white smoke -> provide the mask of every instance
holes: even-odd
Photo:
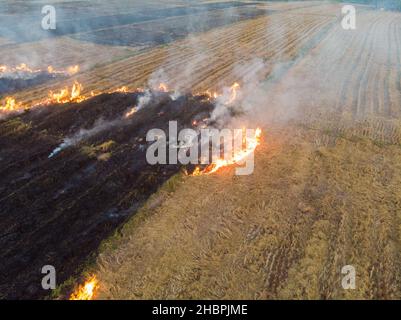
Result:
[[[117,126],[126,124],[127,118],[125,112],[124,115],[119,118],[110,121],[106,121],[102,119],[97,120],[92,128],[88,129],[81,129],[76,133],[73,136],[65,138],[62,143],[53,150],[48,157],[49,159],[53,157],[59,153],[63,150],[69,147],[73,146],[86,139],[103,131],[108,130],[112,128]],[[146,90],[144,94],[139,97],[138,100],[137,106],[134,107],[136,112],[147,106],[150,102],[152,98],[152,93],[150,90]],[[130,107],[127,111],[128,112],[132,110]]]
[[[48,157],[49,159],[53,157],[65,149],[69,147],[73,146],[86,139],[103,131],[119,125],[123,121],[120,119],[109,121],[105,121],[102,119],[98,119],[95,123],[93,127],[89,129],[81,129],[75,134],[71,137],[65,138],[62,143],[53,150]]]
[[[136,107],[137,111],[138,111],[148,105],[152,98],[152,94],[150,90],[146,90],[144,95],[142,95],[138,98],[138,102]]]

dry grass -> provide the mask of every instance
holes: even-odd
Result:
[[[192,37],[177,41],[167,46],[160,46],[148,49],[142,52],[130,52],[124,59],[123,52],[120,56],[112,54],[115,58],[114,62],[106,63],[102,59],[99,66],[77,76],[78,80],[84,84],[84,91],[89,92],[93,90],[108,90],[127,85],[132,88],[146,86],[153,73],[163,67],[166,79],[171,79],[169,86],[184,90],[201,91],[229,85],[253,72],[253,70],[243,68],[238,72],[238,61],[246,62],[258,58],[267,62],[265,68],[259,72],[259,77],[264,78],[270,73],[273,63],[278,61],[283,62],[293,60],[312,37],[317,35],[325,26],[334,21],[335,16],[309,15],[302,12],[290,11],[241,22],[231,25],[218,28]],[[39,86],[30,90],[25,91],[17,95],[18,100],[27,102],[41,98],[51,89],[55,90],[66,85],[71,84],[72,80],[68,80]],[[102,54],[104,49],[95,45],[90,46],[102,56],[110,57],[109,53]],[[331,4],[328,8],[334,13],[336,9]],[[84,57],[81,49],[75,52]],[[61,58],[64,62],[67,58]]]
[[[123,47],[113,46],[108,46],[79,41],[66,36],[52,39],[48,39],[34,42],[16,44],[0,47],[0,53],[2,57],[2,64],[13,66],[22,63],[27,63],[28,65],[40,68],[46,68],[49,64],[59,69],[78,64],[81,66],[81,70],[87,70],[97,65],[101,65],[107,63],[120,59],[129,55],[134,55],[140,48]]]
[[[114,249],[104,249],[98,260],[98,273],[101,283],[99,298],[145,299],[152,298],[170,299],[175,298],[259,299],[272,298],[396,298],[400,296],[400,237],[399,192],[401,150],[397,146],[381,147],[362,137],[357,142],[296,127],[265,130],[265,139],[256,156],[255,174],[245,177],[234,176],[232,168],[223,170],[214,176],[186,177],[178,183],[174,193],[159,192],[122,230],[121,237],[109,243]],[[347,292],[341,288],[341,267],[347,264],[355,265],[357,272],[357,290]]]
[[[397,37],[400,18],[398,13],[374,13],[367,11],[360,14],[358,31],[351,33],[343,32],[335,25],[316,47],[300,60],[275,84],[268,88],[272,118],[284,118],[286,125],[265,127],[265,140],[257,152],[254,175],[236,178],[231,167],[209,177],[185,177],[177,183],[173,194],[162,190],[122,230],[120,237],[109,241],[98,258],[97,272],[101,282],[100,298],[144,299],[153,298],[281,299],[286,298],[332,299],[356,298],[366,299],[401,298],[400,267],[400,172],[400,93],[396,86],[400,78],[400,65],[396,53],[401,47]],[[348,264],[355,266],[357,274],[357,290],[346,291],[341,288],[341,268]],[[252,35],[248,35],[245,43],[265,57],[274,55],[271,47],[261,47],[261,42],[252,42]],[[233,26],[233,30],[251,26],[258,38],[257,23],[263,30],[267,17]],[[208,81],[229,77],[229,71],[219,72],[218,61],[212,61],[215,72],[204,70],[209,75]],[[296,48],[277,52],[289,52],[288,59],[294,58]],[[293,33],[292,41],[299,41],[302,35]],[[301,125],[287,123],[292,117],[298,121]],[[322,16],[305,9],[311,17]],[[324,17],[323,25],[331,20]],[[292,22],[294,17],[286,13]]]

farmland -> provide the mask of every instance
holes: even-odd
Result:
[[[79,127],[91,127],[99,117],[109,120],[130,106],[137,93],[115,93],[61,106],[49,106],[34,113],[27,112],[0,121],[1,190],[0,205],[1,227],[0,246],[9,248],[0,252],[0,259],[8,261],[1,270],[0,295],[7,298],[44,297],[35,286],[35,273],[41,263],[63,265],[63,259],[69,260],[60,277],[64,283],[59,297],[64,298],[70,293],[75,281],[84,280],[87,273],[95,273],[100,285],[95,297],[110,299],[396,299],[401,297],[401,148],[401,13],[357,5],[357,30],[344,30],[341,26],[341,4],[315,1],[281,2],[222,1],[218,2],[203,1],[196,5],[183,1],[167,1],[162,9],[151,1],[125,7],[126,14],[111,4],[89,7],[82,19],[88,22],[72,32],[67,18],[75,6],[64,1],[63,16],[67,21],[56,36],[48,38],[37,32],[35,41],[26,41],[8,34],[0,37],[0,65],[30,63],[40,69],[52,65],[59,69],[78,64],[81,70],[70,77],[56,78],[12,93],[17,102],[28,105],[47,97],[49,91],[56,91],[77,81],[83,84],[82,94],[89,96],[91,92],[108,92],[124,86],[133,90],[165,83],[168,88],[184,95],[183,102],[155,102],[147,115],[143,109],[135,125],[109,130],[62,153],[54,161],[46,156]],[[209,110],[212,106],[195,95],[201,92],[225,89],[235,82],[241,85],[240,103],[244,106],[244,114],[234,121],[263,129],[262,141],[255,153],[255,172],[248,176],[235,176],[233,167],[223,168],[215,174],[196,177],[182,174],[178,167],[154,176],[152,188],[147,180],[132,173],[129,158],[135,156],[129,146],[152,120],[161,127],[170,117],[182,117],[176,108],[186,106],[185,123],[198,113],[192,106]],[[343,290],[341,268],[346,265],[355,266],[358,284],[354,290]],[[124,211],[124,216],[116,222],[99,222],[111,209]],[[1,12],[3,17],[10,17],[21,9],[18,3]],[[153,120],[165,103],[172,114]],[[65,177],[70,177],[67,190],[64,184]],[[86,244],[88,249],[78,251],[81,244]],[[15,270],[7,277],[5,269]],[[109,151],[106,141],[113,141]]]

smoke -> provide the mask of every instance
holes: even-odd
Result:
[[[58,146],[50,153],[48,157],[49,159],[53,157],[65,149],[72,146],[76,145],[82,141],[87,139],[99,133],[113,128],[118,126],[125,125],[129,122],[128,118],[134,113],[138,111],[147,106],[152,99],[152,93],[150,90],[146,90],[142,95],[138,97],[138,101],[136,106],[125,111],[122,116],[110,121],[106,121],[101,118],[96,121],[92,128],[88,129],[81,129],[76,133],[73,136],[65,138],[62,143]]]
[[[138,99],[138,102],[136,107],[138,111],[145,107],[147,105],[148,105],[152,98],[152,93],[148,90],[146,90],[143,96],[142,94]]]
[[[122,119],[118,119],[110,121],[105,121],[102,119],[98,119],[95,123],[93,127],[89,129],[80,129],[77,133],[70,137],[65,138],[62,143],[53,150],[48,157],[49,159],[53,157],[65,149],[72,146],[76,145],[80,142],[103,131],[108,130],[116,126],[118,126],[122,123]]]
[[[110,47],[98,45],[105,44],[123,46],[129,49],[123,54],[130,55],[130,46],[143,48],[175,42],[162,51],[160,60],[154,63],[162,66],[151,74],[147,84],[151,89],[158,90],[160,83],[166,83],[173,100],[188,91],[195,91],[199,88],[205,89],[209,85],[223,94],[217,101],[211,118],[221,125],[230,121],[233,115],[242,119],[258,122],[285,121],[298,117],[307,96],[312,95],[316,84],[310,75],[306,75],[306,79],[294,73],[288,73],[297,58],[287,52],[294,46],[295,55],[306,49],[300,45],[302,39],[300,35],[292,35],[298,24],[293,17],[287,17],[278,10],[274,13],[266,11],[269,17],[254,40],[234,24],[235,35],[225,31],[225,26],[241,20],[241,15],[246,15],[263,9],[263,3],[257,5],[247,2],[186,3],[180,6],[174,1],[164,1],[152,4],[145,1],[120,1],[97,1],[95,6],[89,2],[70,3],[66,1],[34,1],[26,3],[4,0],[0,12],[6,17],[0,24],[2,36],[13,42],[23,42],[32,41],[35,45],[25,47],[23,43],[10,46],[10,54],[2,56],[2,63],[13,65],[23,62],[40,67],[50,64],[56,65],[68,60],[71,64],[88,64],[87,67],[112,61],[117,59]],[[53,32],[34,29],[31,25],[39,26],[43,15],[40,10],[44,4],[56,6],[58,23],[57,30]],[[240,83],[239,95],[234,105],[226,103],[232,80]],[[325,46],[330,50],[323,51],[328,57],[342,38],[338,37]],[[150,102],[150,92],[139,99],[136,108],[140,109]],[[247,61],[245,57],[249,57],[248,44],[255,47],[254,58]],[[67,50],[70,45],[80,47],[83,51],[76,51],[75,55]],[[237,41],[237,45],[231,46],[225,50],[221,50],[223,44],[230,44]],[[102,57],[100,62],[91,55],[97,54],[100,49]],[[98,83],[108,87],[107,77]],[[21,18],[16,29],[15,14]],[[275,36],[262,38],[264,32]],[[300,14],[298,19],[307,19]],[[209,35],[204,33],[214,29]],[[270,50],[270,46],[279,48]],[[111,80],[115,84],[115,77]],[[268,4],[266,8],[274,5]]]
[[[160,84],[164,84],[168,87],[166,88],[170,88],[169,77],[163,68],[160,68],[153,72],[148,81],[148,86],[153,90],[159,90],[159,88]]]

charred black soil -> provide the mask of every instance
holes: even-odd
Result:
[[[213,105],[201,97],[183,96],[174,101],[166,93],[153,93],[149,104],[128,119],[124,118],[125,112],[135,105],[141,93],[115,93],[101,95],[77,104],[68,104],[43,107],[4,119],[0,123],[0,212],[1,220],[0,248],[0,290],[2,299],[44,298],[48,293],[41,288],[41,268],[45,265],[53,265],[57,272],[57,283],[61,283],[70,277],[79,274],[81,267],[90,256],[95,255],[99,244],[136,212],[137,208],[169,178],[181,169],[179,165],[149,165],[146,160],[146,134],[149,129],[160,128],[168,134],[168,121],[177,120],[179,127],[190,127],[193,121],[208,117]],[[67,138],[75,135],[84,129],[89,130],[97,126],[103,127],[49,158],[49,154]]]

